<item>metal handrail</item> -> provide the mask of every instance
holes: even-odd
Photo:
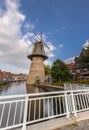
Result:
[[[89,84],[79,84],[73,83],[75,84],[71,83],[64,83],[64,89],[66,90],[70,90],[83,89],[89,89]]]
[[[79,90],[73,90],[61,91],[53,92],[37,93],[25,94],[17,95],[1,96],[0,99],[0,130],[6,130],[19,127],[22,127],[22,130],[26,130],[26,125],[42,121],[44,121],[48,119],[54,118],[62,116],[67,116],[65,117],[69,118],[71,113],[74,113],[74,116],[77,117],[77,112],[84,111],[89,109],[89,89],[83,89]]]
[[[39,96],[43,95],[41,96],[48,95],[54,94],[52,95],[56,94],[60,94],[66,92],[68,93],[73,92],[79,92],[84,91],[85,92],[89,91],[89,89],[78,89],[76,90],[72,90],[58,91],[46,92],[42,93],[44,92],[36,93],[23,94],[11,95],[0,96],[0,99],[13,98],[19,98],[23,97],[21,98],[27,97],[25,96],[32,97],[33,95],[33,97],[35,96]]]

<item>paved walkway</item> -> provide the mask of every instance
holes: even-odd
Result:
[[[58,118],[52,119],[50,119],[50,120],[35,124],[28,126],[27,125],[27,130],[89,130],[89,126],[88,128],[89,122],[88,121],[84,121],[87,123],[83,123],[80,121],[89,120],[89,111],[84,111],[86,112],[82,112],[77,114],[78,116],[76,120],[75,120],[74,116],[72,116],[68,119],[65,117]],[[71,124],[75,124],[73,125],[71,127]],[[18,129],[16,130],[20,130],[22,129]],[[68,127],[63,127],[66,126]],[[80,127],[81,126],[83,127]]]
[[[54,130],[89,130],[89,120],[84,120],[86,121],[75,122],[74,124],[60,128]]]

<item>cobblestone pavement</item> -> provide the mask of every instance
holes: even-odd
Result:
[[[84,120],[86,121],[82,121],[78,123],[76,121],[74,124],[60,128],[54,130],[89,130],[89,120]]]

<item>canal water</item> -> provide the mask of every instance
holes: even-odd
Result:
[[[0,96],[9,95],[23,94],[25,94],[27,92],[26,87],[26,82],[16,82],[14,83],[8,84],[4,86],[0,86]]]

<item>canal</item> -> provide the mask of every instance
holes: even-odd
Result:
[[[0,86],[0,96],[9,95],[23,94],[25,94],[27,92],[26,87],[26,82],[16,82],[14,83],[8,84],[4,86]]]

